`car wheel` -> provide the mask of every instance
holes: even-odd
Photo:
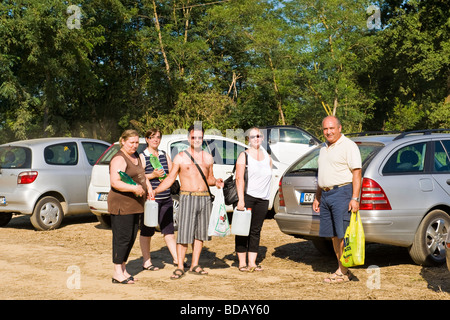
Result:
[[[12,213],[1,213],[0,216],[0,227],[6,226],[8,224],[12,217]]]
[[[36,205],[32,215],[30,219],[33,226],[38,230],[42,231],[46,230],[55,229],[59,227],[63,219],[64,215],[60,202],[56,198],[48,196],[39,200]]]
[[[173,221],[175,232],[178,228],[177,220],[179,209],[179,195],[172,195],[173,205]]]
[[[441,210],[434,210],[427,214],[421,223],[415,235],[414,241],[412,245],[409,249],[409,253],[414,262],[420,265],[427,266],[434,266],[444,264],[446,259],[445,244],[445,238],[450,228],[450,218],[448,214]]]
[[[97,215],[97,219],[100,223],[102,227],[109,229],[111,228],[111,218],[110,214],[103,214],[101,215]]]
[[[326,256],[334,256],[336,255],[334,251],[333,244],[331,240],[323,238],[316,238],[311,240],[315,248],[322,254]]]

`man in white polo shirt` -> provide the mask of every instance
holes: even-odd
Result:
[[[361,156],[357,145],[351,140],[341,134],[342,127],[337,117],[333,116],[327,116],[322,123],[324,135],[327,141],[320,151],[318,163],[318,186],[315,199],[313,203],[313,211],[320,213],[320,222],[319,237],[331,237],[338,262],[338,269],[334,273],[323,280],[328,283],[345,282],[351,280],[352,275],[348,269],[341,264],[340,259],[344,245],[343,241],[346,228],[349,224],[351,213],[359,210],[359,197],[361,185]]]

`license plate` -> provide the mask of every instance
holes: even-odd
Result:
[[[315,193],[301,193],[300,198],[300,204],[309,204],[313,203],[315,197]]]
[[[108,195],[108,193],[99,193],[98,197],[98,201],[107,201]]]
[[[0,205],[6,205],[6,197],[4,196],[0,196]]]

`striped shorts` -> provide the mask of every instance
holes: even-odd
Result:
[[[192,195],[180,194],[180,203],[178,217],[178,224],[177,243],[182,244],[190,244],[194,242],[194,239],[204,241],[208,241],[208,228],[212,205],[209,195],[202,196]]]

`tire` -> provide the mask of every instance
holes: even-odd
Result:
[[[177,219],[179,210],[179,195],[177,194],[175,195],[171,195],[173,203],[173,220],[174,230],[177,231],[178,229]]]
[[[433,210],[424,217],[415,235],[413,243],[409,249],[409,253],[414,262],[419,265],[428,266],[438,266],[444,264],[446,260],[445,243],[447,233],[450,229],[450,216],[445,212],[441,210]]]
[[[336,256],[334,250],[332,241],[324,238],[316,238],[311,240],[315,248],[322,254],[326,256]]]
[[[7,225],[12,218],[12,213],[0,213],[0,227],[3,227]]]
[[[111,218],[110,214],[103,214],[101,215],[97,215],[97,220],[100,222],[101,226],[107,229],[111,229]]]
[[[60,226],[63,219],[64,215],[60,202],[55,198],[51,196],[46,196],[38,201],[32,214],[30,220],[35,229],[41,231],[56,229]]]

